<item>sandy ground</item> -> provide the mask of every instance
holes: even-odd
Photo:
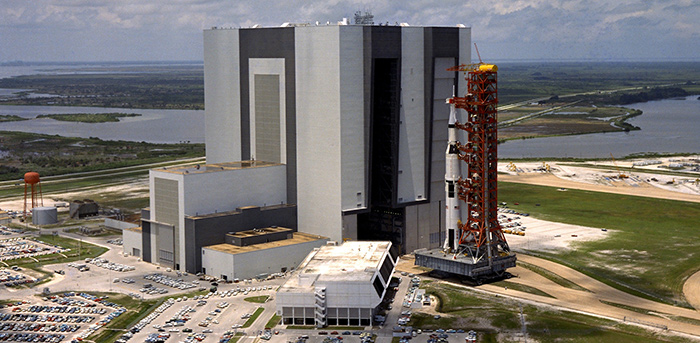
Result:
[[[592,240],[604,239],[610,231],[604,232],[600,228],[596,228],[552,222],[521,216],[520,219],[514,220],[521,223],[526,228],[524,236],[509,234],[505,234],[506,239],[512,250],[532,250],[536,251],[570,249],[573,242],[580,242]],[[515,218],[515,215],[509,214],[508,217]]]
[[[692,193],[694,185],[686,183],[677,185],[676,189],[687,191],[683,192],[654,186],[640,176],[635,176],[633,180],[605,180],[616,173],[601,173],[597,170],[585,168],[555,165],[550,168],[557,168],[552,173],[534,172],[513,173],[506,175],[499,175],[499,180],[510,182],[540,185],[562,188],[594,191],[666,199],[695,202],[700,202],[700,187],[697,193]],[[660,180],[669,176],[654,175]]]

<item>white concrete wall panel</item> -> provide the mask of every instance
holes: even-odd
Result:
[[[218,278],[226,274],[229,280],[233,280],[234,268],[234,259],[233,255],[224,252],[203,248],[200,253],[202,258],[202,265],[207,275],[213,276]]]
[[[186,174],[184,178],[184,203],[183,214],[193,216],[197,214],[231,211],[243,206],[261,206],[279,204],[286,202],[286,168],[283,164],[264,167],[247,168],[224,171]],[[184,215],[183,222],[181,227],[184,227]]]
[[[204,59],[205,103],[205,139],[207,163],[216,163],[236,161],[241,160],[241,118],[240,95],[240,65],[239,30],[235,29],[204,30]]]
[[[128,228],[132,228],[139,227],[139,225],[134,223],[127,222],[111,218],[105,218],[104,226],[107,228],[119,230],[123,230]]]
[[[364,282],[359,281],[357,282],[334,282],[323,285],[322,283],[318,282],[316,283],[317,287],[322,285],[326,287],[326,291],[327,307],[373,307],[379,304],[380,299],[371,283],[366,281]]]
[[[335,241],[341,241],[342,216],[341,209],[342,180],[341,145],[341,104],[340,71],[346,67],[340,65],[340,43],[338,26],[326,27],[295,27],[296,92],[297,172],[298,226],[306,232],[328,237]]]
[[[279,315],[281,312],[282,307],[313,307],[315,303],[315,297],[313,292],[278,292],[276,296],[276,307]]]
[[[122,230],[123,248],[123,253],[131,255],[133,254],[134,248],[139,250],[142,253],[137,257],[142,257],[143,252],[142,245],[142,231]]]
[[[341,160],[341,187],[342,211],[366,208],[366,183],[365,176],[366,165],[364,144],[365,140],[364,91],[363,28],[359,26],[339,26],[339,60],[340,67],[339,71],[340,92]]]
[[[424,43],[424,27],[403,27],[401,31],[401,99],[399,137],[398,203],[405,203],[426,199],[425,150],[425,92]]]
[[[261,274],[268,274],[281,272],[282,268],[286,268],[288,271],[298,266],[312,250],[325,244],[325,241],[314,241],[297,244],[292,246],[285,246],[272,248],[233,255],[227,254],[232,257],[232,266],[225,266],[226,269],[218,274],[209,274],[214,276],[227,275],[230,281],[234,278],[242,279],[255,277]],[[211,270],[207,266],[203,264],[207,271]],[[212,265],[214,269],[223,267]],[[213,260],[212,263],[217,264],[217,260]],[[205,255],[209,253],[208,249]]]

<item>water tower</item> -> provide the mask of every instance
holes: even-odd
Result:
[[[25,185],[24,200],[24,216],[26,219],[27,213],[28,187],[31,191],[31,205],[30,210],[36,207],[43,206],[43,202],[39,174],[36,172],[27,172],[24,176]]]

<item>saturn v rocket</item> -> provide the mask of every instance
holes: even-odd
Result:
[[[455,251],[459,245],[460,234],[459,233],[460,213],[457,183],[461,176],[459,155],[460,151],[456,123],[456,111],[455,104],[448,100],[446,101],[450,106],[450,112],[448,124],[448,142],[445,159],[446,163],[445,167],[446,215],[446,235],[442,250],[449,251]]]

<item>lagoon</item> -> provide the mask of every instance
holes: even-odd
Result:
[[[625,105],[625,107],[642,110],[643,114],[627,121],[631,124],[641,128],[639,131],[588,134],[583,135],[563,136],[508,141],[498,146],[498,156],[503,159],[514,158],[602,158],[609,157],[611,153],[617,158],[639,153],[700,153],[700,102],[697,95],[682,98],[661,100]]]

